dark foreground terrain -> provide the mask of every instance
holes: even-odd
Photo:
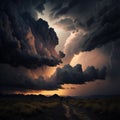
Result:
[[[55,95],[51,97],[46,97],[41,95],[37,96],[33,96],[13,95],[3,95],[1,96],[0,97],[0,120],[120,120],[120,96],[104,96],[98,97],[82,98],[60,97],[56,95]]]

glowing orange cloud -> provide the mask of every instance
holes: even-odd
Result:
[[[108,56],[106,56],[99,50],[101,49],[94,49],[94,50],[86,52],[81,52],[77,55],[74,55],[74,56],[70,64],[73,66],[75,66],[77,64],[81,64],[84,71],[88,66],[94,66],[98,68],[102,66],[106,65],[107,62],[108,64],[109,60]]]

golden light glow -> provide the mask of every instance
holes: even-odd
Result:
[[[74,55],[74,56],[70,64],[73,66],[75,66],[77,64],[81,64],[84,71],[88,66],[94,66],[98,68],[107,64],[105,63],[108,63],[108,57],[103,54],[99,49],[96,49],[91,51],[85,52],[81,52],[77,55]]]
[[[49,77],[50,79],[51,74],[52,76],[56,70],[57,67],[50,67],[46,66],[42,68],[38,68],[33,70],[28,70],[30,69],[26,70],[26,74],[30,77],[34,79],[37,79],[41,76],[45,78],[43,79],[47,80]]]
[[[76,85],[69,84],[66,84],[62,85],[62,87],[64,89],[52,90],[32,90],[24,92],[20,92],[16,91],[15,94],[20,94],[29,95],[34,94],[32,95],[37,95],[41,94],[47,96],[51,96],[55,94],[58,94],[60,96],[73,96],[74,94],[72,93],[75,93],[76,89]]]

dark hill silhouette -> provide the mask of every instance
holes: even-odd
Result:
[[[62,98],[57,94],[53,94],[55,95],[48,97],[51,98]]]

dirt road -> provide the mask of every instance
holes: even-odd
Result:
[[[90,118],[86,111],[85,111],[81,108],[76,108],[78,107],[68,105],[64,103],[63,102],[63,106],[66,112],[65,111],[65,115],[68,119],[69,120],[94,120]]]

